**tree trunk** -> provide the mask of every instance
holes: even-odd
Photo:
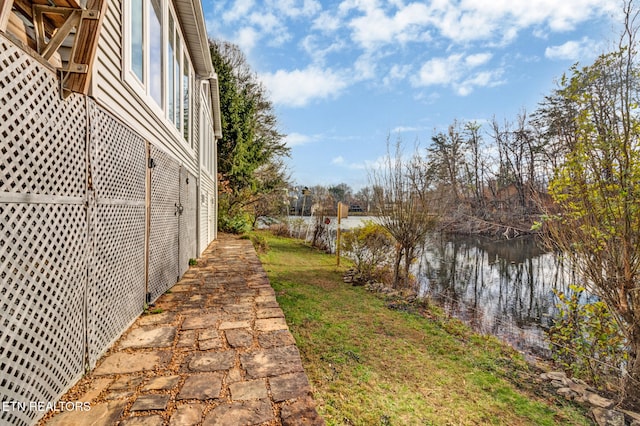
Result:
[[[405,288],[409,288],[410,286],[410,266],[413,259],[413,255],[414,251],[412,248],[407,247],[405,250],[405,254],[404,275],[404,283],[403,287]]]
[[[403,249],[399,246],[397,246],[396,249],[396,256],[394,268],[394,278],[393,285],[394,289],[399,287],[400,279],[400,266],[402,258]]]

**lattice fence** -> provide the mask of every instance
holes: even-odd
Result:
[[[173,285],[188,265],[189,258],[196,257],[197,177],[183,168],[169,155],[151,145],[147,155],[147,142],[88,98],[75,95],[61,101],[58,87],[59,81],[54,73],[0,35],[0,402],[21,404],[10,410],[0,410],[0,425],[30,425],[45,413],[29,408],[31,402],[54,402],[83,374],[142,311],[147,290],[152,301]],[[150,194],[147,187],[147,168],[151,157],[155,165],[150,172]],[[145,275],[147,243],[149,248],[148,283]],[[149,227],[147,231],[147,201],[150,207]]]
[[[88,290],[88,347],[89,363],[92,368],[99,357],[122,332],[143,311],[146,289],[145,268],[146,188],[147,153],[145,140],[91,102],[89,106],[91,136],[90,151],[91,171],[93,186],[91,216],[92,241]]]
[[[197,190],[197,181],[195,177],[183,167],[181,167],[180,174],[180,209],[181,213],[179,216],[179,261],[178,265],[180,277],[185,273],[189,266],[189,259],[197,257],[197,252],[196,225],[198,220],[197,213],[197,205],[198,201]]]
[[[3,402],[55,401],[84,371],[85,305],[87,212],[84,204],[86,184],[86,110],[83,96],[72,96],[63,102],[59,101],[57,76],[0,36],[0,92],[2,96],[0,116],[0,396]],[[20,425],[33,423],[42,413],[28,407],[0,411],[0,424]]]
[[[151,170],[151,196],[149,248],[149,276],[148,291],[150,295],[150,300],[154,301],[168,289],[176,283],[179,272],[178,263],[179,250],[178,229],[179,223],[178,219],[180,200],[179,195],[180,165],[167,154],[152,146],[150,150],[150,156],[153,166]]]

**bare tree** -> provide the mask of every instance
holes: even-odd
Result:
[[[486,167],[482,153],[482,139],[480,133],[481,126],[475,122],[469,122],[464,125],[464,131],[466,138],[466,143],[469,160],[464,162],[468,184],[472,189],[476,209],[483,210],[485,206],[484,199],[484,171]]]
[[[411,285],[410,272],[411,264],[417,256],[418,251],[425,241],[428,234],[435,227],[435,218],[430,209],[428,197],[428,183],[426,179],[425,166],[417,147],[410,158],[404,158],[402,142],[399,138],[392,146],[388,138],[387,143],[387,154],[383,166],[378,169],[370,170],[369,181],[377,194],[375,208],[378,223],[390,233],[396,242],[396,252],[393,269],[393,287],[398,288],[406,288]]]
[[[371,210],[371,204],[373,200],[373,191],[371,187],[367,186],[360,189],[354,196],[355,201],[359,204],[363,211],[367,213]]]
[[[447,133],[439,132],[433,136],[431,146],[427,149],[428,153],[428,169],[433,181],[449,188],[448,192],[453,198],[449,200],[453,205],[457,205],[462,197],[461,178],[465,162],[465,144],[460,129],[459,122],[455,121],[449,127]]]

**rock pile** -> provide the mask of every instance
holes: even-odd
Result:
[[[354,286],[361,286],[366,285],[367,281],[363,274],[356,269],[352,268],[346,271],[343,277],[344,283],[352,284]]]
[[[592,388],[585,382],[579,379],[574,379],[568,378],[564,372],[556,371],[541,373],[540,378],[544,381],[548,381],[556,389],[556,393],[570,400],[585,404],[591,407],[591,413],[596,423],[600,426],[640,426],[640,414],[630,412],[621,410],[613,409],[615,401],[602,397]]]
[[[364,286],[366,290],[376,293],[383,293],[381,294],[396,296],[398,292],[383,283],[381,283],[371,279],[368,279],[361,273],[356,269],[352,268],[345,272],[343,279],[344,283],[350,284],[354,286]]]
[[[368,279],[356,269],[352,268],[352,269],[347,270],[343,276],[343,282],[355,286],[364,286],[365,289],[373,293],[381,294],[387,298],[398,298],[405,302],[410,304],[416,302],[418,298],[416,292],[412,290],[397,290],[385,284],[372,279]]]

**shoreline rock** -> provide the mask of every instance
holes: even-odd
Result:
[[[579,379],[575,379],[569,378],[563,371],[551,371],[543,373],[539,376],[542,381],[549,382],[556,390],[556,394],[565,398],[591,407],[590,413],[594,420],[598,426],[640,426],[640,414],[623,410],[613,409],[616,403],[614,400],[603,397],[585,382]]]

